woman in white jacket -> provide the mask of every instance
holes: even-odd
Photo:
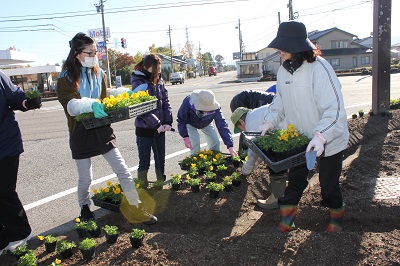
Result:
[[[300,131],[312,139],[309,144],[306,151],[317,150],[317,156],[321,156],[319,168],[319,178],[322,197],[321,206],[329,207],[330,221],[326,231],[331,232],[342,231],[344,207],[339,181],[342,168],[343,152],[347,145],[349,137],[347,125],[347,120],[340,83],[331,65],[319,55],[319,51],[308,38],[305,26],[301,22],[290,21],[281,23],[278,30],[277,36],[267,47],[279,49],[283,62],[277,73],[277,93],[270,107],[270,113],[264,118],[265,122],[260,128],[263,134],[276,126],[284,119],[288,123],[293,124]],[[308,183],[307,177],[308,170],[305,164],[290,170],[288,176],[288,184],[283,197],[279,198],[281,220],[277,230],[283,232],[294,229],[294,221],[297,211],[297,206]]]

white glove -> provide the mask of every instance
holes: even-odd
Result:
[[[308,152],[312,149],[316,151],[317,151],[317,157],[318,157],[323,153],[324,149],[324,145],[326,142],[326,140],[320,132],[315,132],[314,135],[313,139],[310,141],[307,147],[306,152]]]
[[[89,113],[93,111],[92,108],[92,104],[97,101],[96,99],[85,97],[80,98],[82,99],[78,99],[74,98],[69,101],[67,105],[67,110],[70,116],[75,116],[79,115],[83,113]]]
[[[167,124],[166,124],[164,125],[163,125],[165,133],[167,131],[171,131],[171,126]]]
[[[158,129],[157,127],[157,131],[160,135],[160,133],[165,132],[165,130],[164,126],[161,125]]]
[[[261,131],[261,136],[264,136],[266,132],[270,130],[274,127],[272,123],[268,121],[265,121],[264,124],[263,124],[259,127],[259,131]]]
[[[125,197],[126,195],[127,200],[130,205],[135,205],[133,206],[139,207],[139,203],[141,203],[136,189],[132,190],[124,191]]]

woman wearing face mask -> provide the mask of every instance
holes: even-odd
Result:
[[[90,189],[92,178],[92,172],[91,157],[101,155],[105,158],[116,174],[129,204],[138,207],[141,202],[134,184],[133,179],[123,158],[120,152],[116,146],[116,138],[110,125],[87,130],[81,122],[77,122],[74,117],[80,114],[93,111],[96,118],[101,118],[107,116],[103,109],[103,105],[98,103],[98,99],[102,99],[106,97],[107,90],[105,73],[98,66],[97,52],[96,44],[92,38],[83,33],[77,33],[70,42],[70,51],[68,56],[62,67],[62,71],[59,75],[57,88],[58,98],[63,107],[68,120],[68,124],[70,137],[70,148],[72,152],[72,158],[75,159],[78,171],[78,201],[81,208],[80,220],[87,220],[94,219],[94,215],[90,210]],[[157,217],[138,211],[137,216],[143,223],[150,224],[157,222]]]
[[[166,177],[165,172],[165,132],[171,130],[173,120],[170,103],[168,97],[168,92],[165,87],[164,81],[161,77],[161,59],[155,54],[149,54],[143,58],[143,60],[136,65],[132,74],[132,90],[135,92],[142,90],[147,90],[149,95],[156,96],[158,101],[156,110],[137,117],[135,121],[136,133],[136,139],[139,155],[138,178],[144,182],[144,187],[147,188],[148,183],[147,174],[150,166],[151,150],[153,150],[156,176],[157,180],[165,181]]]

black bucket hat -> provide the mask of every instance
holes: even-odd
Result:
[[[292,53],[296,53],[316,49],[315,45],[308,39],[306,28],[304,24],[300,22],[292,21],[282,22],[279,26],[277,36],[268,46],[268,48],[275,48],[287,52]]]

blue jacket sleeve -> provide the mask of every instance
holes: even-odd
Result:
[[[190,110],[190,105],[189,100],[190,96],[187,96],[183,101],[178,111],[177,119],[178,127],[178,131],[180,135],[182,138],[190,136],[188,134],[187,127],[186,127],[188,123],[188,117]]]
[[[221,109],[219,109],[215,111],[214,119],[219,133],[224,143],[227,147],[228,148],[233,147],[233,140],[232,135],[228,127],[228,125],[225,119],[222,114]]]

